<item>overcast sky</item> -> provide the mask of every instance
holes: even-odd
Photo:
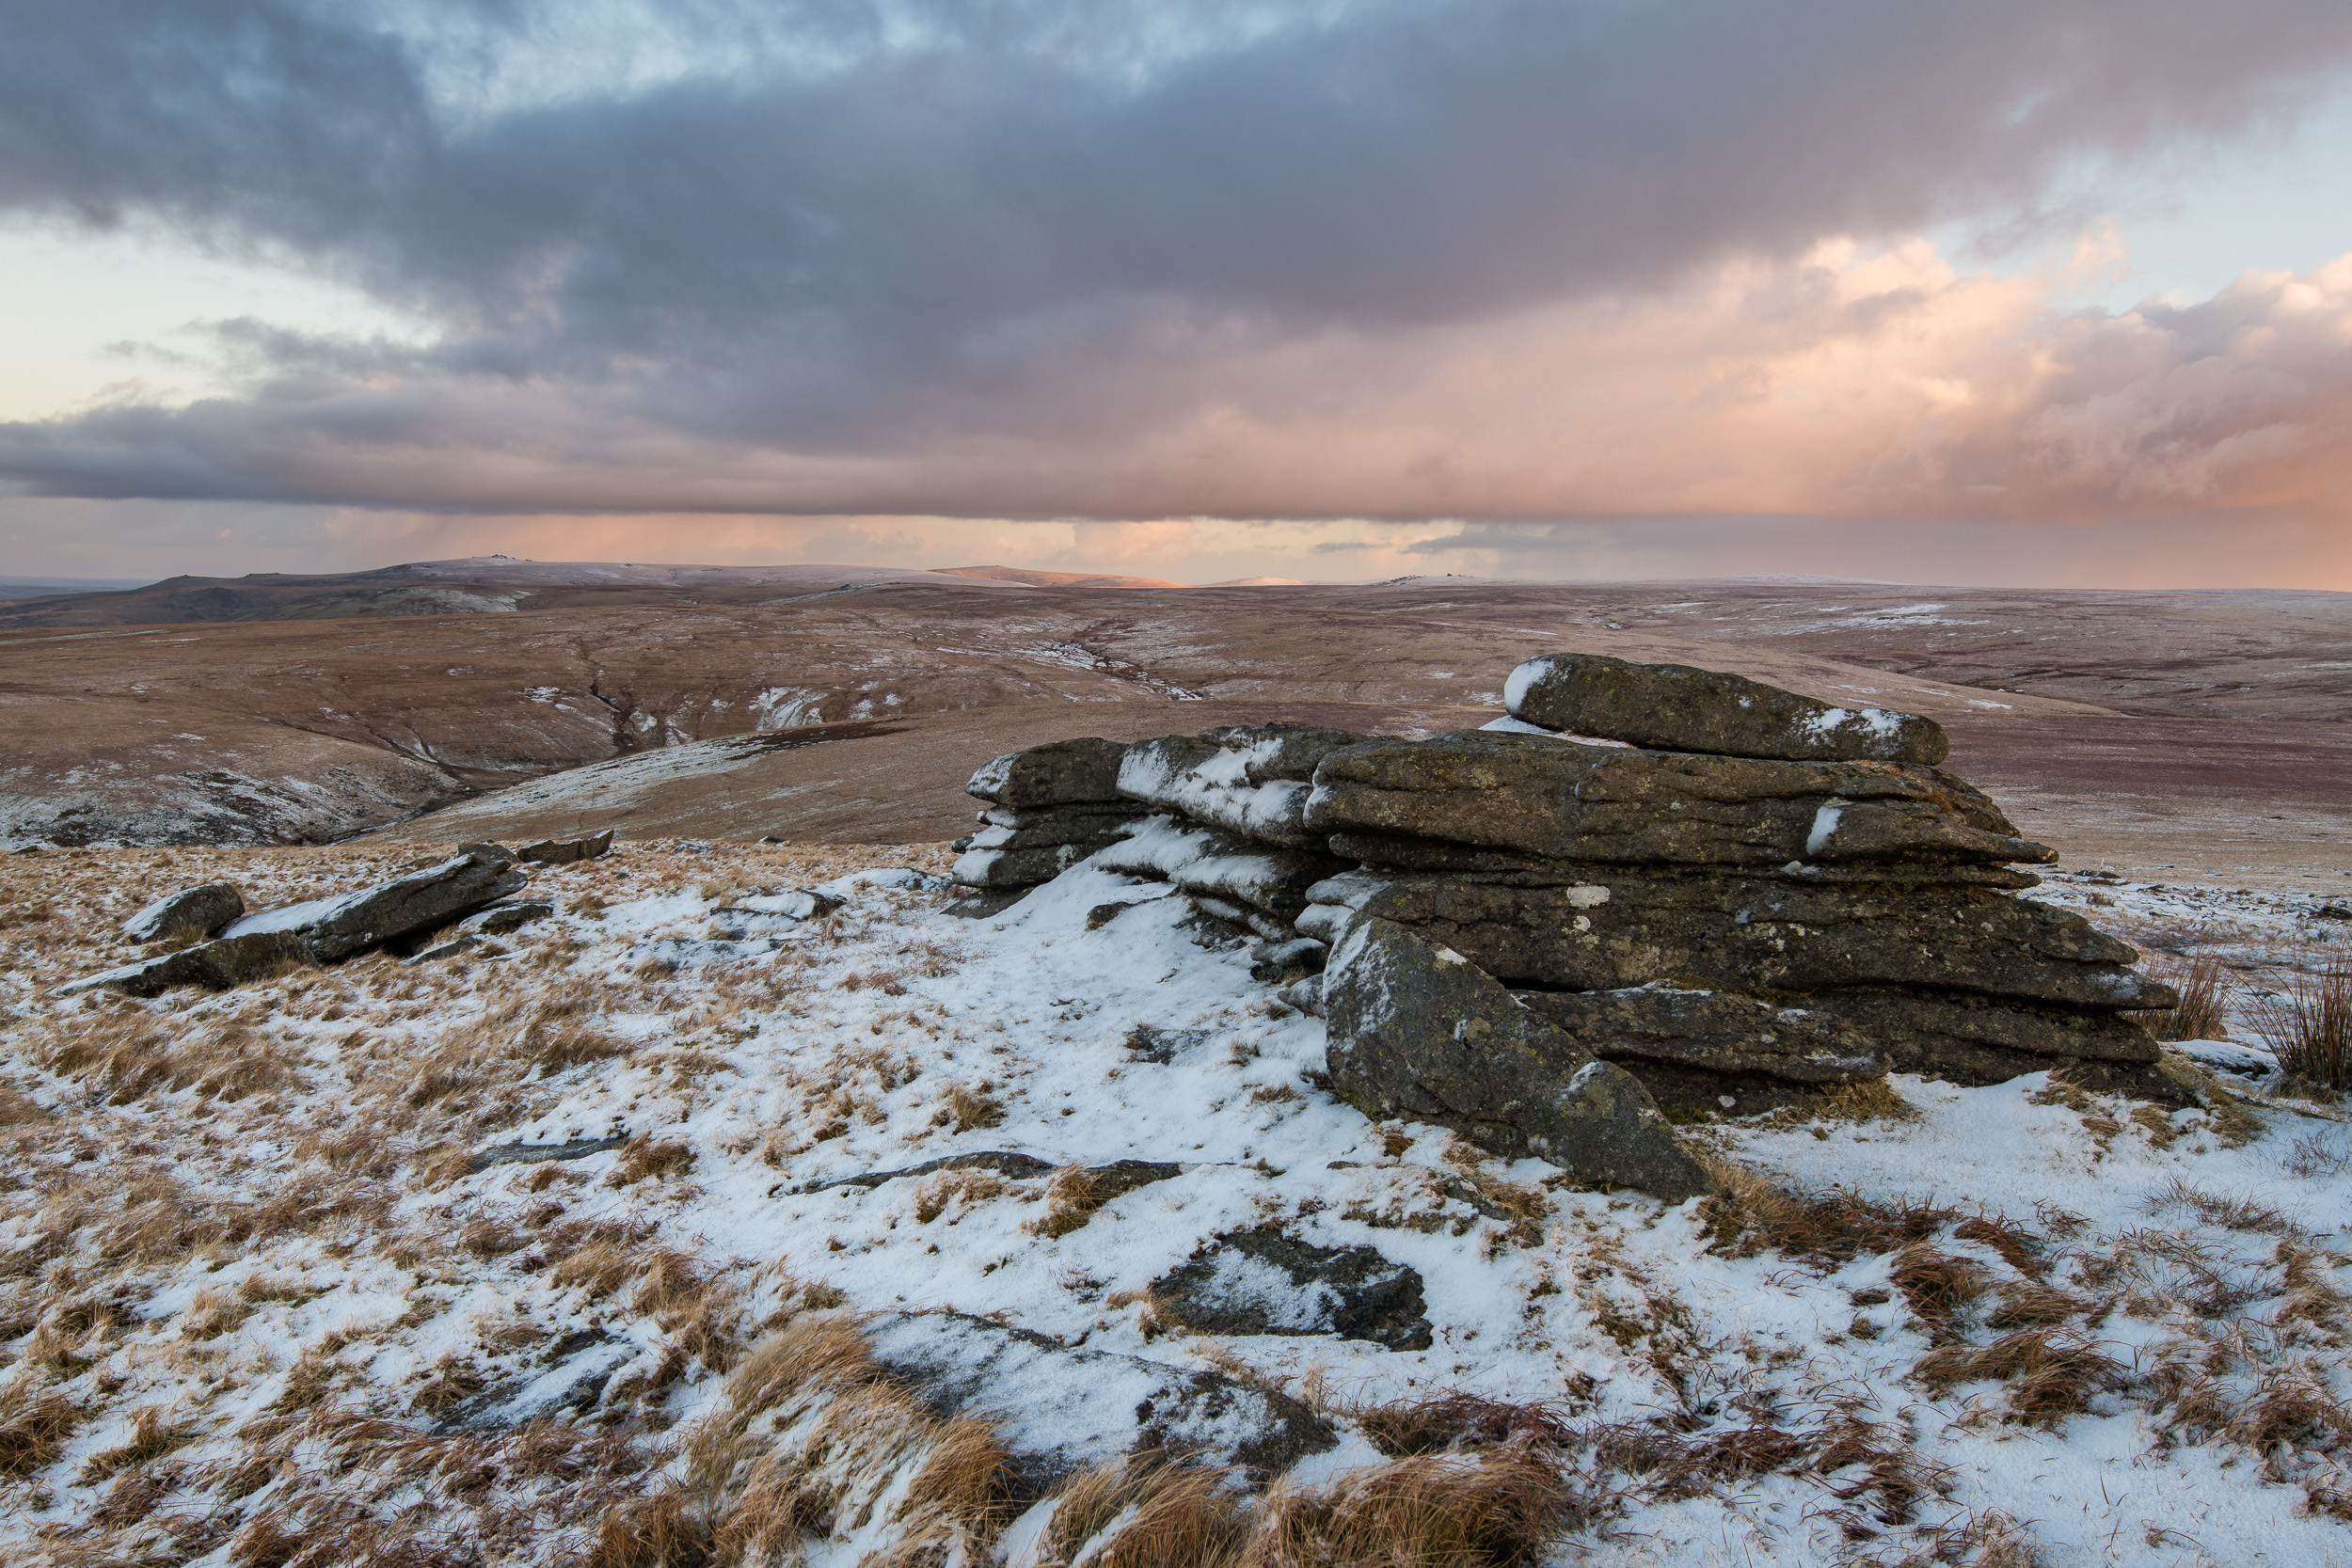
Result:
[[[559,558],[1056,564],[1172,577],[1604,576],[1784,570],[1943,581],[2352,584],[2352,8],[2338,0],[1421,0],[732,3],[728,0],[17,0],[0,77],[0,574],[122,576],[339,568],[485,550]]]

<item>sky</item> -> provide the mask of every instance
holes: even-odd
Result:
[[[1168,578],[1672,577],[1777,571],[1922,582],[2352,588],[2352,8],[2336,0],[19,0],[0,82],[0,577],[341,570],[494,550],[542,559],[1027,565]]]

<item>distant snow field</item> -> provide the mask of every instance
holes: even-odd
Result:
[[[1979,1089],[1898,1076],[1893,1099],[1691,1130],[1733,1173],[1724,1195],[1680,1204],[1575,1188],[1544,1164],[1498,1162],[1426,1125],[1374,1123],[1319,1088],[1325,1037],[1162,887],[1082,867],[988,920],[949,914],[936,849],[667,846],[533,873],[555,915],[429,963],[377,955],[219,994],[52,999],[48,988],[130,957],[118,922],[156,894],[218,877],[260,908],[351,889],[407,863],[386,850],[55,851],[1,858],[0,1559],[59,1563],[1588,1563],[2352,1564],[2352,1129],[2342,1107],[2287,1097],[2251,1021],[2281,976],[2325,966],[2348,926],[2278,898],[2062,878],[2044,890],[2173,961],[2206,952],[2239,967],[2230,1039],[2191,1046],[2213,1083],[2204,1107],[2171,1112],[2026,1078]],[[1393,1286],[1385,1328],[1346,1338],[1342,1286],[1299,1283],[1264,1248],[1338,1259]],[[1136,1444],[1152,1431],[1232,1467],[1150,1464]],[[831,914],[792,920],[796,887],[843,899]]]

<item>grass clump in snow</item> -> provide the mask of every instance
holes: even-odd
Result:
[[[2330,957],[2317,973],[2296,975],[2285,990],[2256,998],[2252,1010],[2257,1029],[2289,1077],[2335,1096],[2352,1091],[2352,958]]]

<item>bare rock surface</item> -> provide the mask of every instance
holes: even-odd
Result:
[[[1289,848],[1321,848],[1323,835],[1305,821],[1305,810],[1318,764],[1332,752],[1366,739],[1359,734],[1303,724],[1223,726],[1189,736],[1169,736],[1131,745],[1118,775],[1120,792],[1136,800],[1230,832]]]
[[[1362,911],[1409,927],[1505,979],[1581,990],[1613,990],[1662,981],[1715,989],[1799,991],[1873,986],[1918,986],[2100,1009],[2172,1006],[2171,990],[2131,970],[2137,951],[2097,929],[2079,913],[1981,889],[1955,888],[1926,898],[1908,889],[1810,885],[1792,878],[1740,877],[1681,867],[1593,867],[1586,882],[1564,886],[1518,887],[1424,875],[1354,879],[1330,891]]]
[[[1303,1242],[1272,1225],[1219,1236],[1151,1287],[1155,1312],[1196,1332],[1223,1335],[1324,1335],[1372,1341],[1391,1350],[1426,1350],[1432,1344],[1432,1326],[1424,1312],[1422,1277],[1411,1266],[1391,1262],[1372,1246],[1327,1247]]]
[[[1286,849],[1226,830],[1167,817],[1150,817],[1132,825],[1120,840],[1090,856],[1089,863],[1101,868],[1171,882],[1185,893],[1231,901],[1275,916],[1289,917],[1306,907],[1308,889],[1343,868],[1343,863],[1318,849]]]
[[[1038,808],[1119,800],[1119,773],[1126,748],[1097,737],[1077,737],[1002,754],[977,770],[966,786],[967,793],[1004,808]]]
[[[523,845],[513,852],[517,861],[554,864],[564,864],[600,857],[611,849],[613,835],[610,828],[598,833],[571,839],[545,839]]]
[[[1676,664],[1639,663],[1596,652],[1542,655],[1517,667],[1505,686],[1505,704],[1511,716],[1549,730],[1615,739],[1660,750],[1774,759],[1825,761],[1867,760],[1936,765],[1949,753],[1948,737],[1932,719],[1872,705],[1838,706],[1733,673]]]
[[[1063,1345],[1042,1335],[963,1313],[881,1315],[865,1325],[873,1356],[885,1372],[909,1385],[933,1413],[943,1417],[985,1413],[999,1418],[998,1435],[1013,1456],[1015,1496],[1033,1498],[1082,1465],[1114,1464],[1131,1456],[1164,1456],[1235,1465],[1260,1485],[1305,1457],[1336,1447],[1339,1437],[1327,1420],[1286,1394],[1243,1384],[1216,1372]]]
[[[99,989],[112,989],[132,996],[151,997],[184,985],[215,990],[226,990],[278,973],[285,967],[315,961],[310,946],[299,934],[281,930],[216,938],[126,966],[80,978],[56,988],[56,995],[72,995]]]
[[[1740,993],[1652,986],[1615,990],[1514,992],[1519,1002],[1594,1055],[1609,1061],[1657,1061],[1734,1074],[1755,1073],[1804,1084],[1837,1085],[1883,1077],[1887,1056],[1869,1037],[1832,1017]]]
[[[224,882],[211,882],[182,890],[150,903],[122,923],[123,933],[141,942],[167,942],[214,936],[245,912],[244,896],[232,886]]]
[[[1305,816],[1321,832],[1373,832],[1427,838],[1564,859],[1603,862],[1738,865],[1931,860],[1996,863],[2052,861],[2055,851],[2016,836],[2014,827],[1980,791],[1938,769],[1879,762],[1788,762],[1606,748],[1525,736],[1473,730],[1426,741],[1381,740],[1332,752],[1321,762]]]
[[[452,922],[494,900],[522,890],[529,879],[515,867],[512,856],[475,849],[402,878],[353,893],[246,915],[227,928],[226,938],[270,933],[292,933],[301,937],[317,959],[330,963],[406,935]]]
[[[1704,1168],[1680,1142],[1638,1081],[1543,1022],[1481,969],[1386,919],[1362,915],[1340,938],[1325,974],[1322,1004],[1330,1037],[1328,1070],[1333,1090],[1374,1118],[1398,1117],[1437,1123],[1498,1154],[1543,1159],[1589,1182],[1633,1187],[1671,1203],[1700,1195],[1714,1185]]]

